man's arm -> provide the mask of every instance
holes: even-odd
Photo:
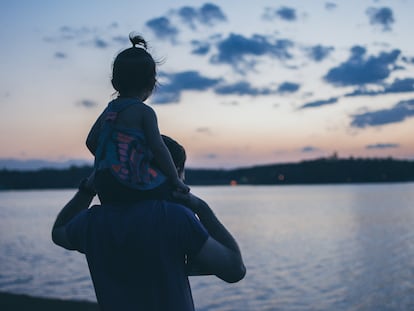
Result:
[[[231,234],[218,219],[205,201],[190,193],[187,194],[175,193],[175,196],[183,202],[183,204],[197,214],[201,222],[209,233],[210,236],[204,244],[199,252],[194,259],[203,271],[208,271],[225,281],[231,283],[237,282],[244,278],[246,271],[242,258],[240,250],[236,241]]]
[[[90,205],[94,196],[95,196],[95,192],[92,185],[93,181],[94,173],[93,173],[87,178],[82,181],[77,192],[74,196],[63,208],[59,213],[56,219],[52,229],[52,239],[54,243],[66,249],[71,250],[75,249],[70,243],[66,234],[66,230],[65,225],[79,213],[83,210],[87,209]]]

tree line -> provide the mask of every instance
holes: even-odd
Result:
[[[249,167],[232,169],[186,169],[186,183],[190,185],[270,185],[297,184],[317,184],[350,183],[391,182],[403,182],[414,181],[414,161],[406,160],[398,160],[390,158],[382,159],[348,159],[324,158],[296,163],[261,165]],[[43,169],[32,171],[0,170],[0,189],[51,189],[74,188],[78,186],[80,180],[92,173],[92,166],[86,166],[78,167],[74,166],[67,169]]]

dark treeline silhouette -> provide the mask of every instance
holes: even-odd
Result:
[[[348,159],[325,158],[315,160],[305,161],[297,163],[264,165],[226,170],[222,169],[186,169],[186,182],[190,185],[239,185],[243,184],[260,185],[305,184],[357,183],[386,182],[401,182],[414,181],[414,161],[404,160],[396,160],[391,158],[383,159]],[[31,171],[0,170],[0,189],[45,189],[72,188],[76,187],[81,179],[87,176],[93,169],[89,166],[73,167],[64,170],[54,169],[46,169]]]

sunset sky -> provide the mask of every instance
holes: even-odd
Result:
[[[72,159],[93,160],[85,146],[85,138],[92,124],[114,95],[110,82],[112,61],[118,52],[129,47],[128,35],[132,30],[140,33],[149,41],[150,51],[158,63],[160,87],[147,102],[157,113],[161,132],[173,137],[187,148],[189,167],[227,168],[270,163],[291,162],[329,156],[335,152],[341,157],[388,157],[414,159],[414,46],[413,25],[414,1],[407,0],[267,1],[166,1],[98,0],[94,1],[6,0],[0,2],[0,63],[0,158],[29,159],[44,159],[50,161],[66,161]]]

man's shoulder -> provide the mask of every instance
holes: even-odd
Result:
[[[168,211],[170,211],[177,215],[181,215],[187,217],[195,217],[195,215],[193,211],[192,211],[184,205],[180,203],[168,201],[163,201],[163,203]]]

